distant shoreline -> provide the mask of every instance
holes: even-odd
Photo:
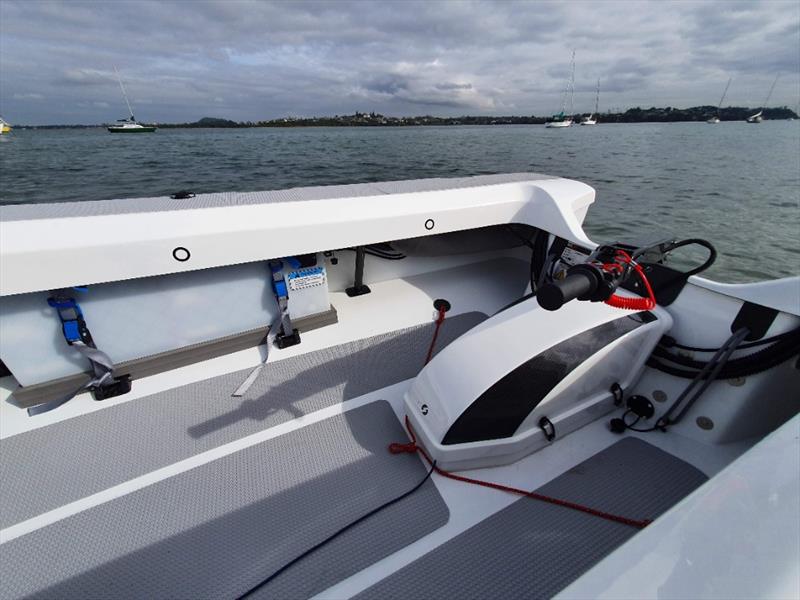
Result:
[[[207,117],[192,123],[170,123],[152,124],[164,129],[181,128],[246,128],[269,127],[287,128],[296,127],[377,127],[486,125],[545,124],[552,117],[522,116],[471,116],[449,117],[422,116],[406,117],[390,117],[375,113],[356,113],[352,115],[337,115],[330,117],[284,118],[253,122],[249,121],[239,122],[223,119]],[[599,123],[653,123],[676,122],[703,122],[718,113],[715,106],[700,106],[685,109],[652,107],[647,109],[633,108],[621,113],[600,113],[596,116]],[[719,114],[721,121],[742,121],[761,109],[745,107],[727,107],[720,110]],[[764,120],[783,120],[800,118],[795,112],[786,107],[762,109]],[[21,125],[15,125],[15,129],[77,129],[106,127],[106,124],[84,125]],[[590,113],[572,115],[576,123]]]

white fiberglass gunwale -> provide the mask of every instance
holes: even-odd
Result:
[[[513,174],[460,179],[452,182],[437,179],[335,187],[326,195],[325,188],[308,188],[279,193],[263,192],[202,195],[178,203],[165,199],[123,200],[121,214],[113,214],[113,203],[76,203],[1,207],[0,214],[0,295],[4,296],[77,285],[116,281],[258,261],[278,257],[510,223],[532,224],[573,242],[593,246],[580,226],[595,195],[592,187],[576,181],[533,174]],[[174,256],[179,247],[189,252]]]

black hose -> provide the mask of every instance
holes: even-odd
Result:
[[[689,346],[681,344],[669,336],[663,336],[659,342],[659,346],[666,348],[675,348],[688,351],[697,352],[716,352],[720,348],[705,348]],[[738,350],[741,350],[764,345],[780,340],[800,332],[800,328],[755,341],[744,343],[738,346]]]
[[[267,577],[238,597],[237,600],[241,600],[253,594],[268,584],[292,566],[328,543],[334,539],[370,517],[409,496],[415,492],[424,485],[426,481],[430,478],[436,467],[436,461],[434,461],[426,475],[412,488],[398,496],[371,510],[365,514],[341,528],[326,538],[303,552],[279,568]]]
[[[656,427],[662,428],[680,421],[686,413],[718,376],[737,347],[749,333],[748,328],[744,327],[735,332],[723,345],[707,364],[695,376],[692,381],[659,419],[656,423]],[[687,398],[681,409],[673,419],[672,415],[673,411],[680,407],[686,397]],[[692,395],[689,395],[697,384],[701,387]]]
[[[718,375],[718,379],[730,379],[744,377],[762,372],[781,364],[800,353],[800,328],[789,332],[777,342],[768,347],[754,353],[728,361]],[[698,370],[702,370],[708,363],[677,355],[657,347],[647,364],[652,367],[669,374],[684,378],[694,378]]]

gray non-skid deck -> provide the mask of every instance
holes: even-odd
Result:
[[[279,190],[199,194],[194,198],[178,200],[167,197],[136,198],[95,201],[10,205],[0,206],[0,221],[13,221],[52,218],[64,218],[168,211],[316,200],[387,195],[404,193],[438,191],[499,184],[550,179],[555,177],[534,173],[511,173],[455,178],[436,178],[342,185],[304,187]]]
[[[11,437],[0,442],[0,527],[6,527],[212,448],[295,418],[414,377],[421,370],[433,330],[431,323],[348,343],[268,364],[244,398],[232,398],[231,394],[249,374],[249,369],[187,385]],[[445,319],[437,344],[437,351],[487,317],[475,311]]]
[[[405,600],[410,598],[475,600],[491,598],[550,598],[634,534],[636,529],[570,509],[523,498],[411,563],[358,595],[358,600]],[[639,439],[625,438],[536,490],[543,494],[579,503],[634,519],[654,519],[705,481],[707,477],[694,467]]]
[[[236,598],[348,523],[420,483],[427,471],[416,455],[393,455],[387,451],[387,443],[407,438],[389,403],[377,401],[262,443],[191,470],[73,516],[4,544],[0,556],[0,598]],[[448,522],[448,509],[431,480],[413,494],[357,525],[282,573],[259,592],[259,598],[307,598],[413,542]]]

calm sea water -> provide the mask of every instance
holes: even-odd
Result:
[[[578,179],[592,185],[598,192],[584,227],[594,241],[636,240],[655,232],[683,237],[705,237],[717,246],[720,256],[706,276],[723,281],[750,281],[800,274],[800,121],[767,121],[759,125],[736,123],[607,124],[558,130],[536,126],[199,130],[160,130],[154,134],[112,135],[103,130],[16,130],[0,139],[0,203],[91,200],[163,195],[186,189],[198,192],[263,190],[299,186],[526,171],[540,172]]]

